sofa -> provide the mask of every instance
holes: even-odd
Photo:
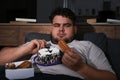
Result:
[[[104,52],[109,61],[112,66],[112,67],[116,74],[118,78],[118,80],[120,80],[120,60],[119,62],[120,58],[120,39],[113,39],[109,38],[103,33],[89,32],[81,35],[77,35],[74,37],[78,40],[87,40],[92,42],[102,49]],[[33,39],[44,39],[48,41],[49,39],[50,41],[50,34],[44,34],[36,32],[31,32],[30,34],[29,32],[25,38],[25,42],[31,41]]]

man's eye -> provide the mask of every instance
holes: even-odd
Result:
[[[61,25],[57,24],[53,24],[54,27],[59,27]]]
[[[63,26],[68,27],[73,26],[70,24],[66,24]]]

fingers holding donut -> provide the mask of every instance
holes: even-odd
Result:
[[[45,47],[47,43],[44,39],[40,39],[42,40],[38,40],[39,44],[39,48],[41,49]]]
[[[33,40],[31,40],[31,41],[24,44],[20,46],[22,50],[23,51],[25,52],[23,53],[36,53],[39,49],[44,48],[47,43],[45,40],[41,39],[42,40],[35,39]]]

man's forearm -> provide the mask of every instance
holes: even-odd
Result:
[[[117,80],[115,74],[114,74],[111,72],[103,70],[99,70],[94,68],[93,67],[86,64],[85,63],[84,67],[79,70],[78,73],[84,77],[85,79],[86,80]]]
[[[7,48],[3,48],[0,52],[0,65],[2,65],[6,63],[7,62],[11,62],[16,60],[20,58],[20,57],[24,55],[24,53],[22,53],[19,47],[13,47],[15,48],[11,47],[5,47]]]

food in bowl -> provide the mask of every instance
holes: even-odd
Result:
[[[51,46],[49,47],[43,48],[38,51],[38,59],[37,60],[40,65],[51,65],[61,63],[61,59],[62,55],[61,51],[57,48],[53,46]]]

